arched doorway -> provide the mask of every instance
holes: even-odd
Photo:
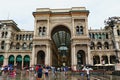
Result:
[[[44,51],[39,51],[37,54],[37,64],[41,64],[44,65],[45,63],[45,55]]]
[[[2,55],[0,55],[0,68],[3,64],[4,60],[4,56]]]
[[[78,66],[85,65],[86,64],[85,53],[83,50],[79,50],[77,53],[77,64]]]
[[[66,26],[62,25],[59,25],[54,28],[53,29],[51,32],[52,44],[53,42],[52,49],[52,53],[53,51],[52,56],[52,65],[57,66],[71,66],[71,39],[70,41],[71,36],[71,32],[70,31]]]
[[[24,62],[23,66],[25,67],[29,67],[30,65],[30,59],[29,55],[25,55],[24,58]]]
[[[22,69],[22,56],[20,55],[19,54],[16,58],[16,65],[17,63],[16,67],[19,69]]]
[[[10,55],[8,60],[8,64],[14,66],[14,56],[12,55]]]

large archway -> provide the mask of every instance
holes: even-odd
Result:
[[[70,41],[71,37],[71,32],[70,31],[66,26],[62,25],[59,25],[57,26],[52,30],[51,35],[52,40],[53,44],[53,49],[52,53],[53,51],[52,56],[52,65],[61,66],[71,66],[71,50],[70,52],[71,48],[71,39]]]
[[[37,54],[37,64],[39,64],[44,65],[45,63],[45,55],[44,51],[39,51]]]

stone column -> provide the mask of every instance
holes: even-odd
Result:
[[[31,59],[32,59],[31,64],[31,65],[35,65],[36,64],[35,61],[35,44],[33,44],[32,54]]]
[[[1,40],[0,42],[0,51],[1,49]]]
[[[119,46],[117,38],[117,31],[116,27],[113,27],[114,39],[115,37],[114,41],[115,39],[115,43],[116,49],[119,49]]]
[[[86,32],[87,37],[89,37],[88,26],[88,18],[87,17],[85,18],[86,24],[85,25],[86,27],[84,31]],[[83,27],[83,29],[84,29],[84,28]]]
[[[51,59],[50,50],[50,46],[48,44],[48,57],[49,55],[48,61],[49,61],[48,65],[51,65]]]
[[[52,55],[53,51],[51,49],[51,44],[50,47],[50,66],[52,66],[52,59],[53,53]]]
[[[47,31],[46,29],[47,33],[46,31],[47,37],[50,36],[49,31],[49,19],[47,19],[48,23],[47,21]]]
[[[102,64],[102,55],[99,55],[100,59],[100,64]]]
[[[4,58],[4,64],[3,62],[4,67],[6,65],[8,65],[8,58]]]
[[[8,32],[7,38],[11,38],[12,36],[11,37],[11,32]]]
[[[37,64],[37,54],[35,54],[34,60],[34,64]]]
[[[34,66],[33,65],[32,62],[32,58],[30,56],[30,67]]]
[[[22,70],[23,68],[24,62],[24,58],[22,54]]]
[[[75,53],[75,45],[72,44],[71,49],[71,59],[72,69],[75,70],[76,70],[77,61]]]
[[[2,32],[0,32],[0,39],[2,35]]]
[[[88,60],[87,64],[92,64],[92,61],[91,63],[92,60],[91,59],[90,48],[88,44],[87,48],[88,46],[88,51],[87,56],[88,54],[88,59],[87,62]]]
[[[49,59],[48,54],[48,45],[46,45],[46,49],[45,56],[45,65],[48,65],[48,57]]]
[[[72,18],[72,26],[73,34],[71,36],[75,35],[75,29],[74,22],[74,18]]]
[[[108,56],[108,64],[110,64],[110,55],[106,55]]]
[[[14,56],[14,66],[16,66],[16,56]]]
[[[37,24],[37,20],[35,18],[34,23],[34,36],[35,38],[38,33],[37,27],[38,25]]]
[[[50,49],[49,45],[46,45],[46,50],[45,61],[45,65],[50,65],[50,61],[51,63],[50,58]]]
[[[10,48],[10,43],[8,41],[6,44],[6,49],[7,53]]]
[[[8,65],[8,57],[6,53],[5,52],[4,59],[3,66]]]

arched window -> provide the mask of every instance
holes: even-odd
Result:
[[[1,44],[1,49],[4,50],[5,48],[5,41],[2,41]]]
[[[120,30],[118,28],[117,33],[119,37],[120,34]]]
[[[27,44],[25,43],[24,42],[22,48],[25,49],[27,48]]]
[[[106,33],[106,39],[108,39],[108,33]]]
[[[105,33],[102,33],[102,39],[105,39],[106,37]]]
[[[95,37],[95,39],[98,39],[98,34],[96,32]]]
[[[79,30],[80,34],[83,34],[83,25],[82,27],[81,25]]]
[[[32,43],[29,44],[29,49],[32,49]]]
[[[110,58],[110,63],[112,64],[116,63],[116,56],[115,55],[111,55]]]
[[[101,33],[98,34],[98,39],[101,39]]]
[[[79,34],[79,26],[76,26],[76,34]]]
[[[89,32],[89,37],[92,38],[91,32],[90,34]]]
[[[94,42],[91,42],[90,49],[95,49],[95,46]]]
[[[26,40],[26,38],[24,34],[23,36],[23,40]]]
[[[18,42],[16,45],[16,49],[20,49],[20,44]]]
[[[5,38],[7,38],[8,32],[5,32]]]
[[[11,50],[13,47],[13,42],[11,42],[10,47]]]
[[[29,40],[29,37],[27,33],[26,38],[26,40]]]
[[[42,36],[42,29],[43,28],[39,27],[39,35]]]
[[[96,64],[100,64],[100,57],[98,55],[94,55],[96,56],[93,56],[93,64],[95,65]]]
[[[95,36],[93,32],[92,35],[92,39],[95,39]]]
[[[2,32],[2,39],[4,36],[4,32]]]
[[[101,42],[98,42],[97,45],[97,49],[102,49],[102,45]]]
[[[22,36],[21,34],[19,40],[22,40]]]
[[[29,40],[32,40],[32,35],[30,33],[29,38]]]
[[[76,34],[78,34],[82,35],[83,33],[83,26],[78,27],[80,26],[76,26]]]
[[[104,48],[107,49],[109,49],[109,45],[108,42],[105,42],[104,44]]]
[[[17,36],[16,34],[16,40],[20,39],[19,38],[18,34]]]
[[[103,57],[102,55],[102,64],[108,64],[108,58],[105,54]]]
[[[43,31],[42,35],[45,35],[46,31],[46,27],[43,27]]]

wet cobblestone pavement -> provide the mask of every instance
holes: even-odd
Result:
[[[87,80],[86,76],[76,75],[67,74],[69,75],[65,76],[63,72],[59,72],[59,74],[58,72],[56,77],[52,75],[54,74],[50,73],[49,72],[49,77],[46,77],[45,79],[44,75],[41,80]],[[0,76],[0,80],[36,80],[36,76],[35,78],[34,73],[28,72],[30,73],[26,74],[23,72],[20,74],[15,75],[17,76],[10,76],[7,74],[3,74],[5,75]],[[103,75],[99,76],[95,75],[91,75],[90,78],[90,80],[119,80],[120,78],[120,76],[105,75]]]

